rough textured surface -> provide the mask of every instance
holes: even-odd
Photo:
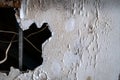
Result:
[[[43,60],[44,58],[43,64],[34,70],[27,73],[21,74],[17,76],[15,80],[65,80],[117,80],[119,79],[120,69],[120,19],[119,12],[120,14],[120,1],[118,0],[64,0],[28,0],[27,4],[28,8],[24,20],[22,20],[22,27],[23,29],[27,29],[31,22],[36,22],[38,26],[42,25],[42,23],[47,22],[50,26],[50,30],[51,30],[53,35],[52,35],[51,39],[45,42],[43,46]],[[1,80],[7,80],[7,75],[1,73],[0,76]]]
[[[21,2],[21,0],[0,0],[0,7],[9,7],[20,8]]]

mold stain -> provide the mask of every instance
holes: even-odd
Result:
[[[86,80],[92,80],[91,76],[88,76]]]

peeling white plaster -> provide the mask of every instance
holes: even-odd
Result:
[[[20,15],[20,19],[25,19],[27,7],[28,5],[27,4],[27,0],[22,0],[21,2]]]
[[[33,72],[32,76],[32,80],[47,80],[48,78],[46,72],[45,72],[40,69],[37,69]]]
[[[21,74],[14,79],[15,80],[32,80],[32,76],[33,72],[29,71],[30,72]]]
[[[53,61],[52,63],[51,70],[53,74],[54,75],[59,76],[61,71],[61,66],[57,61]]]
[[[28,19],[30,20],[24,19],[26,20],[21,20],[21,25],[24,25],[20,27],[24,30],[29,29],[29,27],[33,22],[34,24],[34,20]]]
[[[70,51],[68,51],[64,53],[63,62],[67,69],[71,69],[74,65],[75,67],[76,62],[77,64],[79,60],[80,62],[79,57],[80,56],[76,55]]]
[[[50,24],[50,29],[52,33],[52,36],[50,40],[46,41],[43,45],[43,51],[42,55],[44,60],[42,65],[37,68],[29,73],[19,74],[19,76],[15,78],[17,79],[18,78],[22,80],[28,79],[33,80],[118,80],[118,77],[120,73],[120,15],[119,17],[120,9],[120,1],[118,0],[89,0],[91,1],[83,0],[60,0],[62,1],[56,0],[29,0],[27,9],[28,11],[25,20],[22,22],[25,29],[27,29],[33,19],[37,24],[38,26],[42,24],[44,22],[48,22],[49,26]],[[6,79],[8,80],[6,74],[1,74],[0,72],[0,79]],[[15,72],[11,70],[10,74]],[[8,76],[12,78],[15,76],[9,76],[8,74]]]
[[[65,30],[68,32],[73,31],[75,27],[75,19],[73,18],[68,19],[65,23]]]
[[[1,73],[0,71],[0,80],[5,80],[7,77],[6,73]]]

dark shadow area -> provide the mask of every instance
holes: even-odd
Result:
[[[15,12],[13,8],[0,8],[0,61],[4,59],[6,55],[6,51],[8,46],[9,45],[11,40],[14,35],[17,36],[13,39],[16,40],[14,39],[18,40],[17,34],[18,32],[18,27],[19,27],[15,17]],[[6,70],[4,71],[8,71],[12,65],[13,66],[16,68],[18,67],[18,58],[17,60],[18,56],[18,42],[14,42],[14,44],[13,42],[8,52],[7,56],[8,56],[6,61],[4,63],[0,64],[0,70],[2,71]]]
[[[23,68],[27,68],[26,67],[29,69],[33,69],[38,66],[42,64],[43,60],[42,56],[41,58],[42,54],[42,45],[45,41],[51,37],[51,33],[49,29],[49,27],[47,23],[44,23],[41,28],[37,28],[36,24],[34,23],[28,28],[30,29],[26,30],[23,32],[24,36],[24,43],[23,41],[24,45],[23,52],[24,50],[23,59],[23,64],[24,64]]]
[[[119,73],[118,80],[120,80],[120,75]]]
[[[0,8],[0,62],[5,59],[6,55],[6,51],[7,53],[7,57],[6,61],[5,61],[2,63],[0,63],[0,71],[9,71],[10,67],[12,66],[16,68],[19,68],[18,53],[19,55],[18,50],[18,28],[20,27],[15,17],[15,12],[13,8]],[[41,27],[42,28],[38,28],[35,23],[32,23],[28,30],[23,31],[24,36],[23,41],[23,71],[27,70],[28,69],[32,70],[36,68],[37,66],[41,65],[43,61],[42,54],[42,45],[45,41],[51,37],[51,31],[49,29],[48,23],[44,23]],[[8,53],[7,51],[8,49]]]

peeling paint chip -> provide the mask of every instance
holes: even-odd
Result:
[[[14,8],[0,8],[0,70],[9,70],[11,66],[16,67],[14,68],[18,68],[19,61],[17,60],[19,60],[18,51],[19,51],[18,48],[18,28],[21,26],[19,26],[15,17],[15,13]],[[31,69],[32,70],[36,68],[38,66],[42,64],[43,60],[42,56],[41,58],[42,52],[42,45],[45,41],[51,37],[51,30],[50,32],[48,23],[42,23],[44,24],[40,27],[42,28],[38,28],[35,23],[31,23],[33,24],[29,27],[29,29],[23,31],[23,37],[24,35],[23,42],[23,62],[22,67],[23,65],[23,70]]]

